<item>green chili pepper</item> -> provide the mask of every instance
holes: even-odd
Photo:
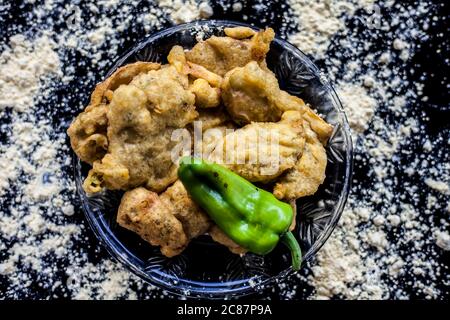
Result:
[[[190,157],[183,157],[177,174],[194,201],[205,210],[218,227],[234,241],[249,251],[263,256],[273,250],[281,238],[283,242],[291,251],[293,270],[299,270],[301,262],[301,250],[298,243],[292,233],[288,231],[293,218],[293,211],[290,205],[275,198],[273,194],[257,187],[245,179],[225,167],[214,163],[210,163]]]

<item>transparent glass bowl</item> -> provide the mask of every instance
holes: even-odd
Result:
[[[290,253],[281,244],[272,252],[264,257],[249,253],[242,256],[232,254],[228,249],[214,242],[206,235],[193,240],[182,254],[170,259],[161,255],[158,249],[145,242],[137,235],[120,227],[116,222],[116,213],[123,192],[107,191],[97,195],[88,197],[81,187],[88,170],[88,166],[75,159],[75,173],[77,189],[88,221],[97,237],[111,255],[144,280],[177,294],[209,298],[242,295],[249,293],[276,280],[281,280],[292,273]],[[326,241],[335,227],[342,212],[348,195],[352,169],[352,146],[349,127],[343,110],[335,91],[316,66],[298,49],[284,40],[275,39],[267,58],[269,68],[275,72],[282,88],[292,94],[297,95],[313,106],[326,120],[334,126],[334,131],[327,147],[328,162],[325,182],[314,196],[304,198],[297,200],[297,226],[294,233],[302,248],[304,264],[313,257]],[[223,27],[245,25],[237,22],[208,20],[185,24],[166,29],[151,36],[139,43],[119,59],[111,69],[108,75],[122,65],[137,61],[166,62],[165,58],[173,45],[181,45],[185,48],[191,48],[197,41],[195,37],[202,33],[206,37],[223,34]]]

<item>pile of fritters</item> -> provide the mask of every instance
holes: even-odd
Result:
[[[146,62],[138,62],[121,67],[105,81],[97,85],[86,108],[74,121],[68,129],[72,147],[81,160],[93,165],[83,186],[87,193],[97,193],[104,189],[125,190],[116,218],[120,225],[137,233],[152,245],[159,246],[164,255],[171,257],[183,251],[191,239],[207,233],[216,241],[225,245],[234,253],[241,254],[245,251],[225,235],[190,198],[182,183],[177,178],[177,165],[170,154],[177,143],[171,137],[175,130],[185,128],[191,132],[193,121],[202,121],[203,138],[202,153],[207,160],[222,163],[246,179],[272,189],[275,197],[291,203],[298,198],[314,194],[324,181],[327,159],[324,147],[333,129],[301,100],[280,89],[276,77],[267,67],[265,58],[275,34],[271,28],[257,32],[247,27],[225,28],[225,37],[214,36],[198,43],[191,50],[185,51],[181,46],[174,46],[168,56],[168,65]],[[268,141],[255,138],[269,135],[276,138]],[[272,152],[276,149],[279,155],[274,166]],[[257,159],[256,163],[237,161],[239,159]],[[244,147],[235,141],[245,141]],[[236,129],[230,133],[226,129]]]

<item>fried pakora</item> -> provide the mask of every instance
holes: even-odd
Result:
[[[312,195],[317,192],[318,188],[323,182],[325,178],[325,173],[327,161],[326,151],[319,139],[317,133],[312,130],[310,124],[305,121],[304,125],[306,141],[303,154],[295,165],[295,167],[286,172],[286,174],[280,177],[274,188],[273,193],[278,199],[295,199],[306,196]]]
[[[126,191],[122,198],[117,215],[118,224],[136,233],[152,245],[159,246],[162,254],[169,257],[180,254],[191,240],[203,234],[209,234],[213,240],[227,247],[232,253],[243,254],[248,251],[230,239],[190,197],[182,182],[177,177],[178,165],[171,154],[177,144],[173,136],[175,131],[181,129],[188,133],[202,133],[201,149],[195,150],[195,142],[191,141],[195,154],[201,154],[204,159],[220,163],[250,181],[259,183],[266,189],[272,188],[276,197],[290,203],[295,212],[295,199],[315,193],[324,180],[327,161],[325,147],[333,128],[300,99],[280,89],[276,75],[267,67],[266,57],[275,33],[269,28],[258,32],[248,27],[224,28],[224,36],[214,36],[199,42],[190,51],[175,45],[169,52],[166,65],[148,62],[137,62],[120,68],[95,88],[88,106],[74,121],[68,129],[71,145],[78,157],[92,166],[82,187],[88,193],[95,193],[107,189]],[[296,226],[293,219],[290,231]]]
[[[70,126],[67,131],[70,138],[71,146],[74,151],[81,160],[90,164],[97,160],[101,159],[106,153],[108,146],[108,141],[106,133],[108,121],[106,116],[113,91],[123,84],[128,84],[136,76],[141,73],[159,69],[160,65],[156,63],[144,62],[137,62],[120,68],[104,81],[97,85],[91,96],[90,103],[83,112],[79,114]]]
[[[211,108],[219,106],[221,101],[220,98],[221,92],[219,88],[215,88],[210,85],[206,80],[202,79],[196,79],[193,83],[188,89],[195,95],[195,105],[200,108]]]
[[[174,184],[169,187],[166,191],[161,194],[160,198],[171,210],[176,218],[182,223],[184,231],[188,239],[192,239],[203,234],[208,231],[212,224],[212,222],[207,214],[193,201],[191,199],[181,181],[177,180]]]
[[[258,122],[274,122],[280,119],[282,111],[277,105],[278,96],[280,91],[277,80],[273,73],[262,69],[257,62],[253,61],[242,67],[235,68],[226,74],[222,86],[222,98],[227,110],[231,116],[233,120],[242,125],[255,121]]]
[[[308,121],[312,128],[318,135],[321,142],[325,145],[329,138],[332,132],[332,126],[327,123],[305,104],[303,100],[297,97],[291,95],[279,88],[278,80],[272,72],[263,68],[255,62],[250,62],[244,67],[240,68],[236,68],[226,74],[222,86],[222,98],[227,110],[234,121],[240,124],[246,124],[252,122],[269,122],[278,121],[281,115],[284,111],[293,110],[301,111],[305,120]]]
[[[171,138],[172,133],[175,129],[184,127],[195,119],[198,115],[194,108],[195,96],[187,89],[188,83],[187,76],[179,74],[174,67],[170,66],[136,76],[128,85],[123,85],[114,91],[107,115],[108,121],[108,135],[109,145],[107,153],[103,159],[95,162],[84,184],[85,191],[92,193],[100,191],[102,187],[127,190],[139,186],[144,186],[150,190],[158,192],[162,191],[177,179],[176,171],[178,166],[172,161],[171,152],[176,144]]]
[[[289,111],[284,113],[280,121],[275,123],[271,122],[254,122],[227,135],[217,143],[209,158],[210,161],[223,164],[233,171],[250,181],[255,182],[267,182],[271,181],[280,175],[286,170],[292,168],[295,164],[299,156],[302,152],[305,141],[303,134],[303,130],[301,113],[297,111]]]
[[[213,36],[206,40],[198,43],[190,50],[186,52],[186,57],[187,61],[197,64],[218,75],[223,76],[229,71],[237,67],[243,67],[252,60],[265,65],[265,57],[270,48],[270,44],[274,37],[274,31],[270,28],[255,33],[250,39],[241,39],[241,32],[238,36],[238,40],[229,36],[225,37],[221,37]],[[235,33],[231,30],[227,30],[229,35],[233,35]]]
[[[138,234],[146,241],[155,246],[160,246],[162,254],[168,257],[172,257],[182,252],[188,243],[188,238],[184,232],[182,223],[178,220],[157,194],[144,188],[140,187],[127,192],[123,196],[118,210],[117,221],[119,225]]]

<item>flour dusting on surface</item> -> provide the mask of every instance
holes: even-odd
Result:
[[[61,76],[59,56],[53,50],[55,43],[48,37],[44,35],[37,39],[32,43],[26,39],[23,35],[18,34],[11,37],[9,43],[9,47],[1,53],[0,58],[1,71],[0,78],[0,110],[10,107],[18,111],[23,111],[32,104],[39,89],[40,78],[46,76],[54,75]]]

